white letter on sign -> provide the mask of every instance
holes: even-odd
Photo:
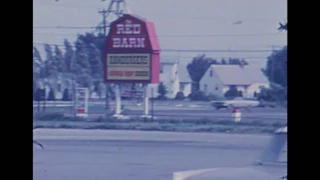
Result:
[[[128,46],[129,46],[127,42],[127,38],[124,38],[122,39],[121,48],[128,48]]]
[[[137,38],[137,45],[136,43],[135,47],[140,48],[145,48],[145,38]]]
[[[119,38],[113,38],[113,48],[119,48],[121,44],[121,39]]]
[[[139,24],[134,24],[133,27],[133,34],[140,34],[141,30],[141,25]]]
[[[127,47],[131,48],[135,46],[136,42],[136,38],[129,38],[129,46]]]
[[[124,25],[122,24],[117,24],[117,34],[122,34],[122,33],[124,30]]]
[[[125,29],[124,34],[132,34],[132,24],[125,24]]]

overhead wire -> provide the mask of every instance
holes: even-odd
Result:
[[[224,49],[226,50],[222,49],[218,50],[219,49],[161,49],[161,51],[172,52],[230,52],[247,53],[254,53],[267,52],[271,52],[275,51],[271,49],[251,50],[245,49],[240,50]],[[61,47],[65,47],[65,45],[57,44],[39,43],[34,42],[33,44],[36,45],[43,45],[47,44],[48,45]],[[82,48],[87,48],[91,49],[93,47],[86,46],[82,46]],[[72,47],[77,47],[74,45],[69,45]]]

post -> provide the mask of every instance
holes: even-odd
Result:
[[[116,102],[115,115],[117,116],[121,114],[121,96],[119,84],[115,84],[115,98]]]
[[[144,88],[144,115],[146,118],[149,114],[149,102],[148,91],[148,87],[145,83]]]
[[[105,83],[105,99],[106,101],[105,108],[108,113],[109,110],[109,96],[108,89],[108,85],[109,84]]]
[[[232,116],[235,122],[237,122],[237,123],[241,121],[241,113],[239,109],[238,108],[234,108],[232,112]]]
[[[45,86],[42,93],[43,95],[43,112],[45,112],[46,108],[46,91]]]
[[[77,102],[75,101],[77,101],[76,96],[75,81],[75,78],[73,74],[71,85],[72,93],[72,98],[73,106],[72,111],[73,117],[76,117],[76,106]],[[69,100],[69,90],[68,93],[68,97],[67,95],[68,99],[66,100]]]
[[[152,94],[154,94],[153,90],[155,89],[151,88],[151,119],[153,122],[154,114],[154,95]]]

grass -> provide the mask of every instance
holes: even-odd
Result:
[[[172,119],[153,119],[155,120],[140,118],[133,118],[125,120],[121,120],[113,118],[105,118],[101,117],[90,121],[80,118],[66,117],[60,113],[39,113],[34,116],[35,122],[35,127],[50,128],[59,128],[82,129],[103,129],[126,130],[160,131],[185,132],[217,132],[240,133],[271,133],[278,128],[282,127],[287,123],[281,121],[277,122],[259,121],[239,122],[235,122],[229,119],[184,119],[180,118]]]

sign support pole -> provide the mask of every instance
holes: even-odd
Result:
[[[146,83],[144,86],[144,115],[147,116],[148,116],[149,112],[149,102],[148,91],[148,87]]]
[[[151,118],[151,116],[149,114],[149,100],[148,89],[148,85],[146,84],[144,84],[144,114],[141,116],[144,118]]]
[[[119,84],[115,84],[115,98],[116,102],[115,115],[113,116],[120,116],[121,114],[121,97]]]

